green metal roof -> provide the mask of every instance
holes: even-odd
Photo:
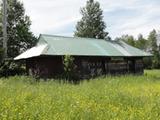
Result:
[[[35,51],[36,52],[35,48],[36,50],[41,49],[41,54],[36,55],[36,56],[45,55],[65,55],[84,56],[110,56],[115,57],[113,56],[122,57],[140,57],[151,56],[151,54],[131,46],[122,41],[109,41],[101,39],[86,38],[74,37],[64,37],[60,36],[46,35],[42,34],[39,38],[39,42],[38,42],[37,46],[29,50],[17,57],[14,59],[23,59],[24,57],[24,55],[27,59],[26,52],[30,52],[31,53]],[[28,55],[28,59],[30,57],[34,57],[32,54]],[[46,45],[46,47],[42,47],[42,45]],[[42,49],[43,48],[43,51]]]

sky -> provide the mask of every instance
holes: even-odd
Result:
[[[160,30],[160,0],[96,0],[101,3],[100,4],[103,11],[104,20],[107,26],[106,30],[112,38],[113,39],[122,35],[127,34],[137,37],[139,33],[142,33],[146,38],[149,33],[152,29]],[[26,14],[31,17],[30,18],[32,22],[31,29],[31,30],[34,34],[38,36],[40,34],[48,34],[66,36],[73,36],[75,29],[75,28],[77,21],[79,21],[81,17],[80,10],[81,7],[85,6],[86,2],[86,0],[21,0],[24,4],[25,10],[26,8]]]

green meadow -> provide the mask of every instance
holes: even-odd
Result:
[[[45,81],[41,80],[38,82],[34,79],[30,77],[21,76],[17,76],[8,78],[0,78],[0,120],[159,120],[160,118],[160,70],[146,70],[143,76],[133,76],[133,75],[110,77],[112,76],[101,77],[91,80],[82,81],[80,84],[73,84],[65,82],[58,80],[53,80]]]

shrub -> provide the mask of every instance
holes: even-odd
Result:
[[[69,55],[65,55],[63,59],[64,71],[64,77],[69,80],[77,79],[76,70],[76,65],[74,63],[74,58],[73,57]]]
[[[2,61],[3,57],[3,49],[0,48],[0,63]]]
[[[6,77],[10,76],[19,75],[25,74],[25,67],[23,63],[21,62],[16,62],[12,60],[4,60],[6,61],[2,61],[0,65],[0,77]]]
[[[152,69],[152,63],[153,65],[152,61],[152,58],[150,57],[145,57],[147,58],[143,58],[144,68],[147,69]]]

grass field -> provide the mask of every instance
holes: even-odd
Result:
[[[133,120],[160,120],[160,71],[156,70],[151,71],[145,71],[144,76],[130,76],[132,75],[117,77],[103,77],[88,81],[84,81],[80,84],[76,85],[64,83],[56,81],[42,82],[34,82],[33,78],[25,77],[13,77],[6,79],[0,78],[0,120],[23,120],[27,119],[40,120],[95,120]]]

